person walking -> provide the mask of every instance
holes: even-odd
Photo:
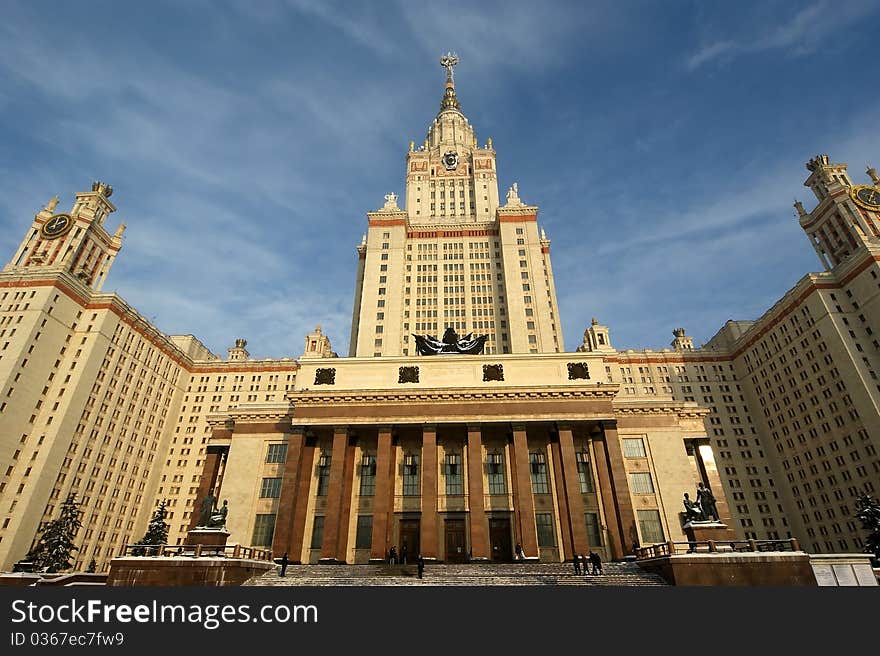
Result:
[[[424,565],[425,567],[424,560],[421,554],[418,555],[417,563],[418,579],[423,579]]]
[[[286,575],[286,570],[289,563],[288,554],[287,552],[284,552],[280,562],[281,566],[280,572],[280,576],[283,577]]]
[[[587,556],[583,554],[580,555],[582,565],[583,573],[586,577],[590,574],[590,570],[589,563]]]
[[[393,565],[397,563],[397,555],[396,546],[392,545],[389,552],[389,564]]]
[[[581,575],[581,569],[580,556],[575,553],[573,557],[573,564],[575,575]]]

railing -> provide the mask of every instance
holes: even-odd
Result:
[[[704,553],[771,552],[794,552],[802,550],[796,538],[777,540],[717,541],[710,540],[706,541],[670,542],[656,544],[638,548],[635,551],[636,558],[640,560],[681,554]]]
[[[226,557],[269,561],[273,561],[271,549],[252,547],[247,547],[240,545],[150,545],[133,544],[124,546],[120,556],[173,557],[197,558],[202,557]]]

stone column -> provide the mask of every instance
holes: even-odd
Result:
[[[612,558],[621,559],[631,550],[631,546],[637,535],[635,524],[635,517],[628,486],[628,481],[616,427],[605,426],[595,439],[596,468],[601,488],[603,503],[612,551]]]
[[[229,445],[209,445],[206,449],[206,456],[193,510],[191,516],[189,526],[190,531],[197,525],[201,511],[201,504],[208,494],[214,492],[216,485],[218,476],[222,462],[228,455],[229,449]]]
[[[558,428],[560,453],[564,478],[564,489],[567,502],[569,529],[574,553],[586,554],[589,550],[584,507],[579,478],[572,431],[569,425],[559,424]]]
[[[549,450],[551,458],[553,474],[553,492],[557,507],[557,512],[561,542],[559,546],[559,555],[564,561],[572,552],[572,530],[569,511],[568,497],[566,493],[566,483],[563,471],[561,452],[559,442],[549,442]]]
[[[347,562],[348,547],[351,521],[351,511],[354,476],[356,444],[356,438],[350,436],[346,447],[343,477],[342,503],[341,505],[339,531],[337,549],[338,559],[342,562]]]
[[[304,427],[300,426],[294,426],[288,439],[286,459],[283,473],[281,494],[276,518],[272,549],[275,556],[280,557],[286,552],[290,561],[299,562],[301,558],[302,535],[299,536],[300,550],[295,549],[294,536],[295,515],[301,487],[300,475],[302,470],[305,444]]]
[[[334,430],[331,454],[330,470],[324,519],[323,539],[321,551],[320,561],[333,563],[342,560],[337,552],[340,524],[344,521],[347,527],[348,518],[341,516],[343,489],[343,475],[346,458],[346,451],[348,443],[348,426],[336,426]]]
[[[421,509],[420,532],[420,547],[423,558],[428,559],[436,559],[438,555],[438,514],[437,509],[438,495],[437,491],[438,479],[438,456],[436,432],[436,426],[424,425],[423,430],[421,457]]]
[[[376,460],[376,480],[373,507],[373,525],[371,555],[371,560],[382,561],[386,559],[390,544],[391,518],[393,517],[394,465],[392,438],[392,430],[390,426],[381,426],[378,431],[377,453]]]
[[[522,547],[526,557],[538,558],[537,532],[536,527],[534,501],[531,481],[528,444],[525,425],[513,425],[514,467],[516,471],[516,486],[514,492],[514,506],[519,532],[516,538]]]
[[[488,560],[490,556],[489,550],[488,523],[484,502],[482,439],[481,429],[479,425],[467,425],[468,494],[468,502],[470,518],[470,533],[471,555],[474,560]]]

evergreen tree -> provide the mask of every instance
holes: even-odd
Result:
[[[35,563],[35,568],[52,573],[70,569],[72,565],[71,560],[74,551],[79,550],[73,541],[81,524],[79,517],[79,502],[75,500],[76,495],[72,492],[62,504],[59,517],[47,523],[35,546],[28,555],[26,559]]]
[[[856,518],[862,522],[862,528],[870,531],[865,543],[864,552],[873,554],[875,564],[880,562],[880,503],[869,495],[865,494],[856,500]]]
[[[167,543],[169,525],[164,521],[167,517],[167,501],[163,499],[155,510],[151,519],[146,533],[137,544],[142,545],[163,545]],[[139,548],[135,548],[132,553],[137,556],[148,555],[153,555],[157,550]]]

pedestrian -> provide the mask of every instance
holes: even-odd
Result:
[[[573,564],[575,575],[581,575],[581,570],[580,557],[578,554],[574,554],[573,560]]]
[[[286,570],[289,563],[288,554],[287,552],[284,552],[280,562],[281,566],[280,572],[280,576],[283,577],[286,575]]]
[[[400,563],[404,565],[407,564],[408,549],[406,544],[405,543],[402,547],[400,555]]]
[[[590,561],[592,564],[592,574],[594,575],[602,573],[602,567],[601,558],[598,553],[591,551],[590,554]]]
[[[393,565],[397,563],[397,555],[396,546],[392,545],[389,552],[389,564]]]
[[[589,563],[586,555],[581,554],[580,558],[581,560],[583,573],[587,577],[590,573]]]
[[[418,578],[423,579],[424,565],[425,567],[424,560],[420,553],[418,556],[417,562]]]
[[[524,560],[524,553],[522,547],[519,543],[517,543],[515,549],[515,554],[516,560]]]

